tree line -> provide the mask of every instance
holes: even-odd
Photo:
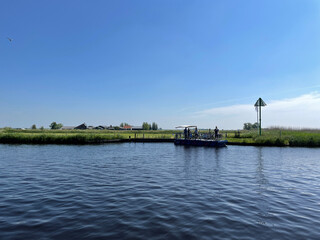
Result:
[[[36,123],[35,125],[34,123],[31,127],[31,129],[35,130],[36,129],[37,129]],[[44,130],[44,127],[42,126],[38,129],[43,130]]]
[[[49,125],[50,129],[59,129],[63,127],[63,124],[59,123],[53,122]],[[31,127],[31,129],[35,130],[36,129],[37,129],[36,123],[35,125],[34,123]],[[42,126],[41,125],[40,130],[44,130],[44,127]]]
[[[146,123],[148,122],[143,122],[142,126],[143,130],[158,130],[158,126],[154,121],[152,124]]]
[[[157,130],[159,129],[157,123],[153,122],[154,123],[150,124],[147,122],[143,122],[142,125],[142,129],[145,130]],[[120,127],[129,126],[131,125],[125,122],[123,122],[120,125]]]

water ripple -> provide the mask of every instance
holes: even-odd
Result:
[[[232,146],[222,149],[198,148],[175,146],[171,144],[158,144],[127,143],[93,146],[54,146],[0,145],[0,239],[320,239],[320,182],[319,149],[293,148],[265,148]]]

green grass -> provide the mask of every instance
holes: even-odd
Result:
[[[229,132],[227,137],[228,141],[233,142],[237,142],[245,141],[243,142],[253,143],[254,145],[275,146],[293,146],[298,147],[296,146],[307,147],[320,147],[320,130],[301,130],[279,129],[266,129],[262,130],[262,134],[260,137],[256,131],[244,131],[244,130],[240,132],[240,137],[235,137],[235,132]]]
[[[27,130],[5,129],[0,129],[0,143],[10,143],[43,144],[78,144],[101,143],[106,142],[112,140],[131,139],[136,138],[143,139],[141,138],[156,139],[174,139],[174,131],[122,131],[100,130]]]

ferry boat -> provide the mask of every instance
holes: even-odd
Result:
[[[193,125],[181,125],[175,128],[180,129],[184,129],[184,133],[177,133],[175,136],[174,143],[175,145],[196,146],[214,147],[215,148],[225,147],[228,145],[226,145],[228,141],[226,140],[222,140],[221,138],[221,134],[218,134],[218,136],[213,135],[215,134],[207,133],[199,133],[197,130],[197,126]],[[195,129],[192,134],[190,129]]]

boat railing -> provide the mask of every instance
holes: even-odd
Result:
[[[221,140],[223,135],[222,134],[218,134],[216,137],[214,133],[201,133],[197,134],[193,133],[190,133],[189,136],[184,136],[184,133],[180,132],[181,133],[176,133],[175,138],[176,139],[194,139],[211,140]]]

